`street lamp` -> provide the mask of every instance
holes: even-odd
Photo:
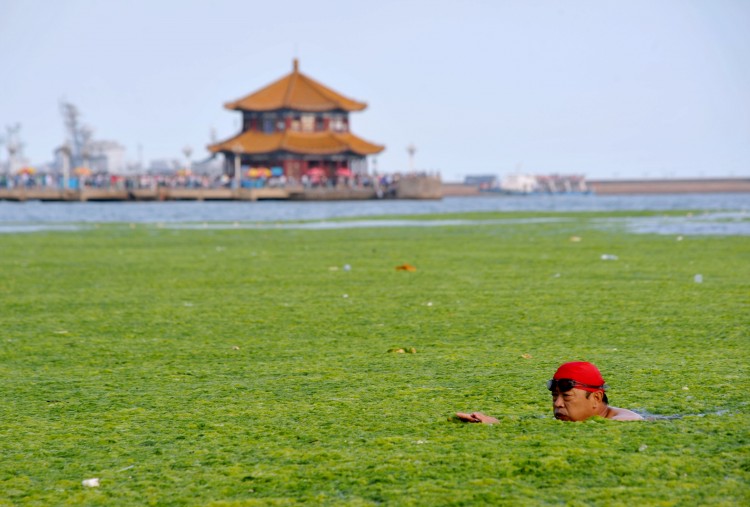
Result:
[[[414,172],[414,156],[416,152],[416,148],[412,142],[407,148],[407,152],[409,156],[409,170],[410,172]]]
[[[191,155],[193,151],[191,147],[186,145],[182,150],[183,153],[186,159],[186,169],[188,172],[191,171]]]

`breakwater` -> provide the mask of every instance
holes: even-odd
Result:
[[[750,193],[750,178],[711,178],[709,179],[661,179],[617,180],[587,180],[586,185],[590,192],[599,195],[670,194],[705,193]],[[483,191],[476,185],[468,185],[461,183],[443,183],[443,196],[479,196],[491,193],[503,194],[503,190]],[[550,194],[550,192],[537,191],[530,194]],[[557,194],[564,194],[567,192],[560,192]]]
[[[733,193],[750,192],[750,178],[715,178],[711,179],[652,179],[630,180],[587,180],[587,185],[595,194],[602,195],[627,194],[665,194],[688,193]]]
[[[325,186],[307,187],[300,185],[270,186],[253,188],[160,186],[145,188],[130,188],[121,185],[103,186],[87,186],[77,189],[69,189],[50,186],[21,186],[10,188],[0,188],[0,200],[17,201],[68,201],[89,202],[112,201],[254,201],[267,200],[322,201],[392,199],[438,200],[442,198],[442,188],[440,179],[436,177],[426,176],[424,177],[407,177],[394,182],[386,188],[371,186],[350,186],[344,185],[329,187]]]

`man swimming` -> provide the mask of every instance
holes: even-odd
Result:
[[[643,420],[642,416],[630,410],[610,406],[606,393],[607,386],[598,368],[590,362],[568,362],[559,367],[551,380],[546,383],[552,395],[554,415],[556,419],[566,421],[582,421],[594,416],[598,416],[609,419],[623,421]],[[464,413],[459,412],[455,415],[463,421],[490,424],[500,422],[495,418],[478,412]]]

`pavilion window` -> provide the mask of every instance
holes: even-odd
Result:
[[[321,131],[325,130],[325,125],[324,118],[320,116],[319,116],[315,118],[315,131]]]
[[[330,121],[330,129],[333,131],[337,132],[341,132],[345,130],[345,125],[343,119],[343,117],[339,116],[334,116]]]
[[[315,124],[315,116],[311,114],[304,114],[301,118],[301,130],[305,132],[310,132],[314,130]]]
[[[285,121],[282,119],[281,119],[276,122],[276,130],[279,131],[284,131],[285,129]]]
[[[263,121],[263,132],[266,133],[273,133],[274,131],[274,119],[272,118],[264,118]]]

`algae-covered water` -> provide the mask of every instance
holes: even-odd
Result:
[[[0,505],[705,505],[743,505],[750,499],[750,408],[746,396],[750,383],[750,236],[634,233],[625,222],[655,215],[643,212],[558,213],[544,212],[395,217],[400,227],[293,228],[289,223],[253,228],[249,222],[91,223],[76,230],[0,234],[2,258],[0,364],[3,386],[0,408]],[[596,419],[577,424],[555,421],[545,384],[560,362],[589,359],[602,369],[612,404],[652,416],[649,421],[627,423]],[[492,426],[459,423],[452,414],[479,410],[501,419]],[[656,215],[689,217],[685,210]],[[416,270],[396,270],[406,262]],[[98,478],[98,488],[82,485]]]
[[[343,228],[463,225],[475,225],[475,221],[465,218],[457,218],[427,221],[410,218],[432,214],[449,215],[472,213],[497,213],[518,212],[537,213],[535,220],[559,220],[559,214],[569,212],[647,212],[641,216],[609,217],[601,219],[601,227],[625,225],[630,231],[646,233],[696,235],[750,235],[750,194],[676,194],[613,196],[567,195],[451,197],[438,201],[392,201],[300,202],[126,202],[108,203],[0,202],[0,233],[79,230],[94,224],[113,223],[153,223],[182,228],[296,228],[319,229]],[[355,221],[342,221],[348,218],[359,218]]]

